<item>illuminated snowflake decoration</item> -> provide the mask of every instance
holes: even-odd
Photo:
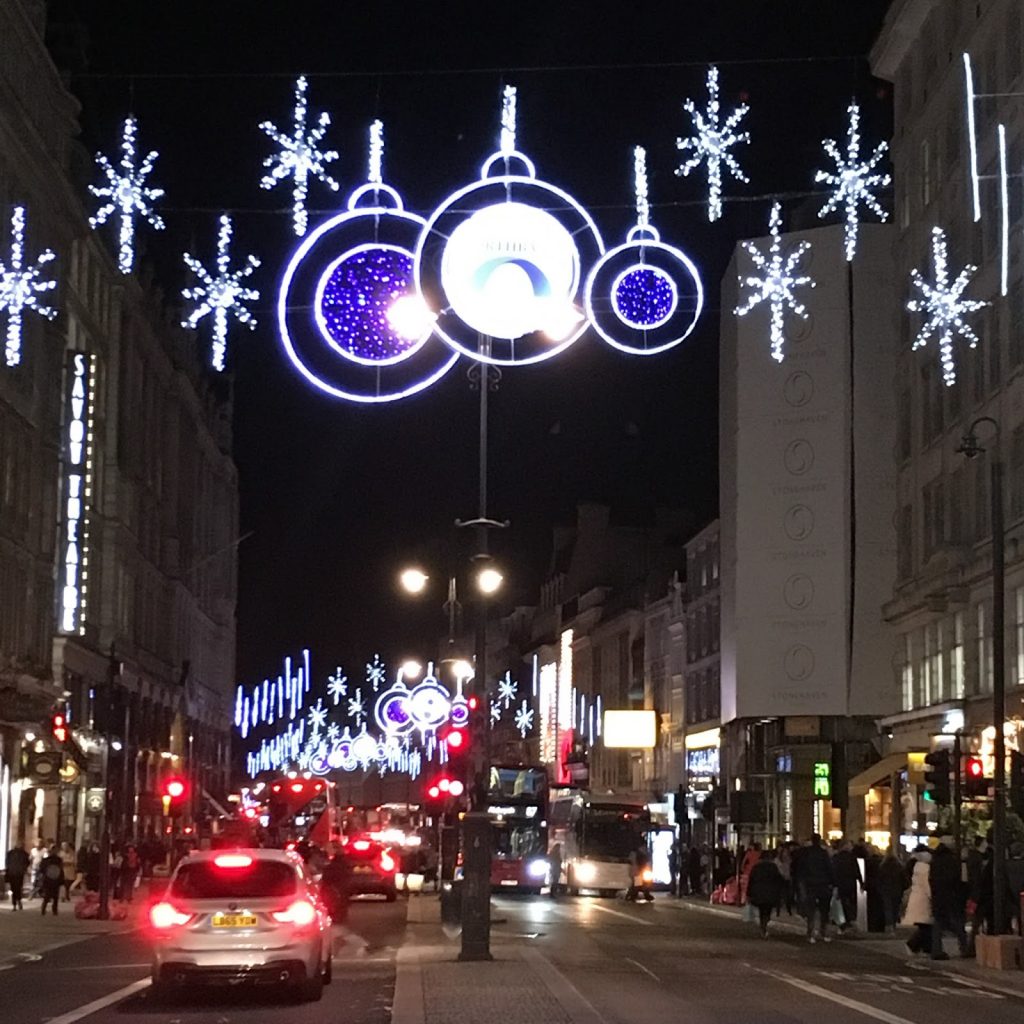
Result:
[[[502,713],[502,707],[500,701],[493,701],[490,705],[490,720],[492,724],[496,724],[501,721]]]
[[[312,736],[315,738],[326,725],[328,713],[328,709],[324,705],[321,698],[308,712],[308,720]]]
[[[966,315],[989,305],[985,301],[965,299],[963,293],[972,276],[977,272],[977,266],[967,264],[951,284],[949,280],[947,244],[944,231],[938,227],[932,229],[932,253],[935,277],[934,284],[927,283],[917,269],[911,271],[912,284],[920,291],[922,298],[908,300],[907,309],[912,312],[920,312],[924,318],[913,344],[913,350],[923,347],[933,335],[937,338],[945,385],[950,386],[956,382],[956,372],[953,354],[953,339],[956,334],[965,339],[973,350],[980,340],[965,319]]]
[[[771,241],[767,255],[761,252],[753,242],[743,242],[742,246],[750,255],[756,268],[762,272],[761,276],[751,275],[740,279],[740,283],[753,290],[745,303],[734,310],[736,316],[744,316],[763,301],[770,306],[771,356],[778,362],[783,361],[784,319],[786,309],[806,320],[807,310],[795,297],[794,289],[805,286],[814,287],[815,283],[809,276],[796,274],[797,266],[811,246],[809,242],[803,240],[784,258],[781,252],[780,230],[781,220],[780,203],[774,203],[770,218]]]
[[[328,677],[327,691],[329,696],[333,701],[333,705],[337,707],[342,697],[347,696],[348,688],[347,684],[348,682],[347,677],[339,665],[335,670],[334,674]]]
[[[148,187],[145,183],[152,170],[158,153],[151,150],[140,165],[136,166],[136,144],[137,122],[132,116],[125,120],[121,145],[122,155],[119,164],[115,167],[104,154],[96,154],[96,161],[106,176],[108,184],[101,187],[89,185],[90,192],[98,198],[109,200],[90,218],[90,224],[94,229],[103,225],[112,214],[120,212],[118,266],[121,273],[126,274],[132,270],[135,253],[134,249],[135,217],[140,214],[155,230],[163,230],[165,225],[161,217],[154,212],[151,204],[164,195],[164,189]]]
[[[332,721],[328,726],[326,732],[327,741],[332,744],[340,739],[340,730],[338,724]]]
[[[515,714],[515,725],[523,739],[533,727],[534,715],[534,711],[529,705],[525,698]]]
[[[185,253],[183,257],[185,263],[198,280],[198,285],[182,290],[182,296],[196,306],[181,325],[194,330],[201,320],[212,313],[213,319],[212,366],[219,372],[224,370],[229,316],[233,316],[250,330],[256,329],[257,322],[245,304],[259,299],[260,293],[241,282],[261,265],[256,257],[249,255],[244,265],[234,270],[230,270],[230,247],[232,228],[230,216],[221,215],[218,235],[216,269],[213,275],[191,254]]]
[[[366,677],[367,683],[371,685],[374,692],[378,692],[379,688],[386,678],[386,669],[378,654],[375,654],[372,661],[366,664]]]
[[[518,695],[518,684],[511,677],[509,673],[507,673],[498,683],[498,699],[507,710]]]
[[[749,142],[749,133],[735,130],[749,110],[748,104],[741,104],[722,123],[719,99],[719,74],[717,66],[710,66],[707,77],[708,101],[706,109],[699,112],[693,99],[687,99],[683,108],[690,114],[695,134],[687,138],[677,138],[676,145],[679,150],[693,152],[675,172],[677,176],[687,176],[703,163],[707,163],[709,191],[708,219],[713,222],[721,217],[722,162],[736,180],[745,182],[749,180],[730,151],[736,144]]]
[[[361,694],[361,690],[357,689],[353,697],[349,698],[347,706],[347,711],[348,717],[353,718],[357,726],[361,725],[366,715],[366,708]]]
[[[11,242],[8,262],[0,261],[0,312],[6,313],[8,321],[6,334],[5,355],[6,366],[13,367],[20,362],[24,312],[28,310],[52,321],[56,316],[56,309],[39,302],[39,295],[56,287],[56,281],[40,279],[42,267],[56,258],[55,254],[49,249],[43,251],[35,260],[33,264],[26,267],[24,260],[24,238],[25,216],[24,207],[13,208],[11,223]]]
[[[308,216],[305,204],[310,176],[320,181],[334,191],[339,190],[339,183],[326,171],[326,164],[338,159],[338,152],[319,148],[331,120],[327,111],[320,114],[315,127],[307,130],[307,79],[303,75],[296,81],[292,134],[283,133],[273,122],[265,121],[258,126],[281,148],[277,152],[266,158],[263,165],[268,170],[261,180],[261,188],[269,190],[286,178],[293,178],[293,227],[299,237],[306,233]]]
[[[871,190],[886,187],[892,182],[889,173],[879,173],[874,169],[889,148],[884,140],[878,144],[869,158],[863,160],[860,155],[859,106],[854,102],[848,107],[849,123],[845,156],[836,141],[829,138],[823,142],[825,152],[835,163],[835,172],[817,170],[814,182],[828,184],[835,190],[818,214],[823,218],[844,205],[846,218],[844,241],[846,261],[852,261],[856,251],[859,207],[863,204],[883,222],[887,220],[888,214],[880,205]]]

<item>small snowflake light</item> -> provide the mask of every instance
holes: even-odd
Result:
[[[745,303],[734,310],[736,316],[744,316],[761,302],[766,302],[770,308],[771,356],[778,362],[783,361],[784,319],[786,309],[806,320],[807,310],[795,297],[794,289],[805,286],[814,287],[815,283],[809,276],[796,274],[796,270],[803,256],[811,247],[809,242],[803,240],[784,258],[781,252],[780,232],[781,218],[780,203],[774,203],[770,218],[771,243],[767,254],[762,253],[753,242],[742,242],[743,247],[750,255],[761,276],[750,275],[740,279],[740,283],[753,290]]]
[[[534,715],[534,711],[529,705],[525,698],[515,714],[515,725],[523,739],[533,727]]]
[[[386,669],[384,664],[379,655],[375,654],[371,662],[366,664],[366,680],[371,685],[374,692],[378,692],[379,688],[386,678]]]
[[[333,701],[333,705],[337,707],[342,697],[347,696],[347,677],[339,665],[335,671],[328,679],[327,692]]]
[[[927,283],[917,269],[911,271],[912,284],[921,292],[921,298],[908,300],[907,309],[912,312],[920,312],[924,318],[912,346],[913,350],[923,347],[933,335],[937,338],[945,385],[950,386],[956,382],[956,372],[953,354],[953,335],[962,336],[973,350],[978,344],[978,337],[965,319],[966,315],[989,305],[985,301],[965,299],[963,293],[972,276],[976,273],[977,267],[971,264],[965,266],[953,282],[949,282],[947,242],[943,230],[936,226],[932,231],[932,251],[935,279],[933,284]]]
[[[0,313],[7,313],[7,322],[5,353],[6,366],[13,367],[20,362],[24,311],[31,311],[50,320],[56,317],[56,309],[39,302],[40,294],[55,288],[57,283],[52,280],[40,280],[40,274],[43,266],[56,258],[52,250],[46,249],[37,257],[32,265],[26,267],[24,259],[24,238],[25,216],[24,207],[14,207],[12,214],[10,254],[6,264],[0,259]]]
[[[164,195],[164,190],[147,186],[145,182],[152,170],[158,153],[150,151],[140,165],[136,166],[136,144],[137,120],[130,116],[125,120],[121,145],[122,155],[119,164],[115,167],[104,154],[96,154],[96,161],[107,177],[107,185],[100,187],[89,185],[90,192],[98,198],[108,200],[89,221],[93,229],[102,226],[112,214],[119,211],[120,219],[118,264],[121,274],[127,274],[132,270],[134,259],[134,223],[136,215],[142,215],[154,230],[162,230],[165,226],[161,217],[155,213],[150,204]]]
[[[318,736],[321,730],[326,726],[328,710],[324,705],[321,698],[314,706],[309,709],[308,716],[308,720],[312,737]]]
[[[340,739],[340,729],[337,723],[331,722],[328,726],[326,731],[327,741],[332,744]]]
[[[842,153],[837,142],[831,139],[822,142],[826,153],[835,163],[835,172],[817,170],[814,182],[829,184],[835,191],[818,213],[822,218],[836,211],[841,205],[845,207],[846,221],[844,237],[846,261],[852,261],[856,251],[858,228],[858,208],[862,203],[884,222],[889,216],[873,195],[872,190],[886,187],[892,182],[889,174],[875,172],[875,167],[887,151],[887,143],[883,141],[877,145],[869,158],[863,160],[860,155],[859,106],[853,102],[848,108],[849,119],[846,153]]]
[[[361,694],[361,690],[357,689],[353,697],[349,698],[347,706],[347,712],[348,716],[354,719],[357,726],[361,725],[366,715],[366,708]]]
[[[215,274],[208,272],[201,262],[189,253],[184,254],[184,261],[198,280],[198,285],[182,290],[182,296],[195,304],[195,308],[182,323],[183,327],[195,329],[203,318],[212,313],[213,317],[212,365],[216,371],[224,371],[229,316],[233,316],[252,331],[258,325],[245,303],[258,301],[260,292],[241,283],[261,264],[256,257],[249,255],[245,264],[234,270],[230,269],[230,247],[232,228],[230,216],[221,215],[218,236]]]
[[[498,683],[498,699],[506,709],[510,707],[511,703],[517,698],[518,692],[518,684],[511,677],[509,673],[507,673]]]
[[[736,180],[745,182],[749,180],[730,151],[737,144],[750,142],[749,133],[735,130],[749,110],[748,104],[741,104],[722,123],[720,111],[718,67],[710,66],[707,77],[708,103],[704,111],[698,111],[693,99],[687,99],[683,108],[690,114],[695,134],[687,138],[677,138],[676,145],[679,150],[693,152],[675,172],[677,176],[686,176],[706,161],[708,170],[709,196],[708,219],[713,222],[721,217],[722,162]]]
[[[496,724],[500,722],[502,715],[502,707],[500,701],[496,700],[491,702],[490,707],[490,720],[492,724]]]
[[[514,153],[516,145],[516,106],[517,88],[508,84],[503,90],[500,141],[500,152],[506,156]]]
[[[320,114],[315,127],[307,130],[307,79],[302,75],[296,82],[292,134],[283,133],[273,122],[265,121],[258,126],[281,148],[277,152],[266,158],[263,165],[269,169],[261,180],[261,188],[269,190],[286,178],[293,178],[293,222],[295,233],[301,236],[306,233],[308,216],[305,204],[310,176],[320,181],[334,191],[339,190],[339,184],[326,170],[326,164],[338,159],[338,151],[319,148],[331,120],[327,111]]]

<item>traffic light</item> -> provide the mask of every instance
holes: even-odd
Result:
[[[457,798],[463,795],[465,787],[462,781],[445,776],[441,776],[433,781],[428,787],[426,791],[427,798],[433,801],[443,801],[449,798]]]
[[[951,756],[948,750],[943,749],[933,751],[925,756],[926,770],[924,774],[925,786],[924,799],[942,805],[948,805],[952,802],[950,788]]]
[[[63,745],[67,740],[69,735],[66,718],[63,714],[53,714],[51,721],[51,728],[53,737],[57,743]]]
[[[967,799],[977,800],[988,795],[989,780],[985,777],[983,763],[981,757],[975,756],[966,756],[964,760],[964,794]]]
[[[175,816],[181,814],[188,795],[188,783],[180,777],[170,777],[164,781],[162,789],[162,801],[165,815]]]

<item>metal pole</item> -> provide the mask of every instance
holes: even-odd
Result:
[[[1005,739],[1004,733],[1005,711],[1005,542],[1003,508],[1003,474],[998,431],[991,467],[991,492],[993,587],[993,724],[995,729],[994,748],[994,792],[992,837],[993,855],[993,930],[996,935],[1005,934],[1007,927],[1006,808]]]
[[[954,841],[958,866],[962,864],[962,778],[961,761],[962,757],[961,740],[961,735],[958,730],[954,736],[952,757],[954,776],[953,799],[954,823]]]
[[[111,835],[110,830],[112,810],[109,763],[115,679],[117,672],[117,663],[113,643],[110,648],[107,671],[106,704],[103,719],[104,723],[103,778],[104,791],[103,822],[100,844],[100,866],[97,917],[101,920],[109,920],[109,904],[111,883],[110,868]]]

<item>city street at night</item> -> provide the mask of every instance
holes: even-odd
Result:
[[[794,920],[785,916],[767,941],[732,910],[661,897],[648,906],[590,897],[552,901],[547,896],[494,899],[493,963],[457,963],[458,942],[445,937],[438,925],[405,922],[406,903],[354,902],[347,926],[335,936],[334,980],[319,1003],[298,1006],[273,991],[188,992],[170,1003],[155,999],[149,990],[142,935],[138,932],[94,938],[0,972],[0,1005],[18,1006],[17,1024],[71,1024],[75,1021],[204,1024],[316,1024],[341,1021],[352,1024],[482,1024],[499,1019],[510,1024],[648,1024],[669,1020],[690,1024],[856,1024],[873,1020],[896,1024],[928,1024],[947,1019],[974,1019],[990,1024],[1016,1024],[1024,1010],[1024,985],[1010,978],[978,980],[977,971],[907,959],[900,940],[847,937],[809,947]]]

